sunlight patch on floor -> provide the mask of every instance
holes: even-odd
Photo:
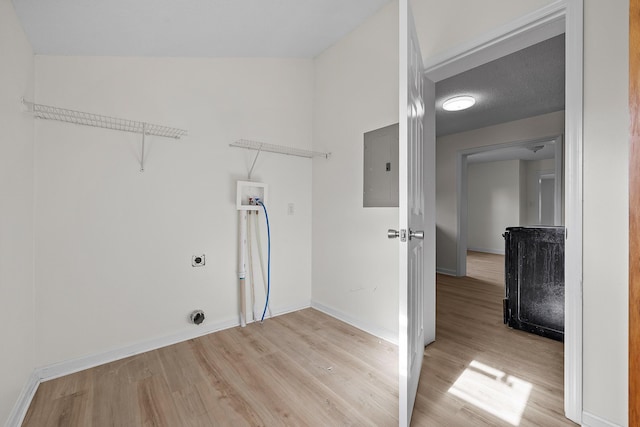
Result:
[[[532,384],[474,360],[469,365],[447,392],[509,423],[514,426],[518,426],[527,403],[532,388]]]

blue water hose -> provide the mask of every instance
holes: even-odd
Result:
[[[268,308],[270,292],[270,274],[271,258],[270,243],[271,245],[270,228],[269,219],[266,207],[262,201],[258,199],[256,202],[258,205],[262,206],[265,214],[267,228],[268,246],[268,262],[267,285],[267,291],[265,304],[264,308],[260,322],[263,323],[265,315]]]

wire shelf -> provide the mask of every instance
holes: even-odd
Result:
[[[249,140],[241,139],[230,144],[231,147],[244,148],[244,149],[255,150],[261,152],[268,152],[289,155],[308,158],[319,157],[325,157],[327,160],[331,155],[331,153],[306,150],[290,147]]]
[[[148,135],[158,136],[179,139],[187,134],[186,130],[149,123],[107,116],[91,113],[61,108],[47,105],[39,104],[23,100],[23,103],[29,111],[33,113],[34,117],[42,119],[53,120],[82,125],[109,129]]]

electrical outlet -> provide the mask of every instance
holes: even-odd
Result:
[[[289,202],[287,211],[288,215],[294,215],[295,211],[295,205],[294,203],[290,203]]]
[[[192,258],[192,266],[195,267],[200,267],[205,265],[205,254],[201,254],[203,255],[193,255]]]

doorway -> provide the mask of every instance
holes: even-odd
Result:
[[[565,149],[564,168],[566,177],[565,182],[564,216],[568,234],[565,246],[565,308],[565,350],[564,354],[565,416],[576,422],[580,422],[582,415],[582,300],[580,290],[582,275],[582,136],[582,39],[583,1],[555,3],[512,24],[499,29],[467,45],[463,49],[439,56],[426,65],[426,77],[436,82],[532,44],[532,39],[539,41],[557,35],[558,24],[566,30],[566,74],[572,77],[566,80],[566,122],[564,135]],[[462,263],[457,262],[458,270]]]
[[[457,182],[458,230],[457,251],[458,267],[457,276],[465,276],[467,271],[467,253],[469,249],[482,252],[504,254],[504,246],[500,237],[507,226],[552,225],[564,225],[564,189],[563,185],[564,163],[564,147],[562,135],[540,138],[471,148],[457,152]],[[477,187],[488,180],[498,178],[510,181],[504,184],[512,191],[505,189],[501,192],[503,209],[513,209],[509,212],[486,212],[488,194],[478,197],[482,203],[470,203],[469,182]],[[469,176],[469,167],[479,169],[478,165],[490,165],[487,171]],[[496,168],[507,168],[512,169],[501,174],[496,173]],[[544,175],[544,200],[542,200],[541,181]],[[501,218],[477,218],[480,216],[499,215]],[[543,203],[545,217],[543,222],[541,218]],[[475,238],[470,243],[470,232]],[[470,215],[476,221],[469,222]],[[476,230],[480,230],[482,235],[478,236]],[[555,176],[561,177],[556,181]],[[473,216],[474,207],[476,216]]]

